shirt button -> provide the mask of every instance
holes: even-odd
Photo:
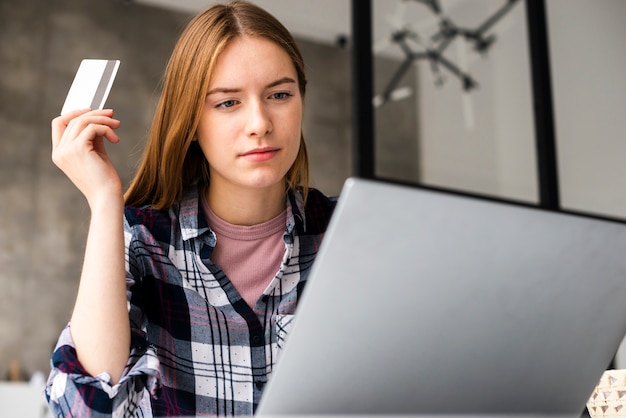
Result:
[[[253,335],[251,339],[251,342],[253,346],[259,346],[262,340],[261,336],[259,335]]]
[[[259,391],[263,389],[265,385],[265,382],[255,382],[255,386],[258,391],[259,389]]]

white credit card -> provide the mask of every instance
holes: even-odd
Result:
[[[102,109],[108,96],[119,66],[120,60],[88,59],[83,59],[78,69],[60,114],[64,114],[70,111],[89,108],[93,110]]]

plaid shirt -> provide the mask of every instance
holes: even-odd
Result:
[[[222,271],[210,258],[216,239],[201,211],[197,187],[186,192],[182,202],[167,211],[157,211],[148,207],[125,209],[126,277],[131,334],[131,348],[129,360],[119,384],[112,386],[108,374],[91,377],[78,362],[68,326],[63,330],[51,359],[52,369],[46,389],[46,396],[55,417],[163,417],[252,415],[279,355],[290,328],[296,306],[335,204],[315,189],[311,189],[305,209],[300,195],[289,193],[287,200],[287,224],[284,236],[285,250],[280,269],[254,307],[249,307]]]

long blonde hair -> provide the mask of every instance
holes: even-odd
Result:
[[[219,4],[211,7],[191,20],[182,33],[173,51],[166,69],[161,96],[157,106],[145,150],[136,173],[125,195],[125,204],[133,206],[151,205],[157,209],[164,209],[180,201],[185,188],[199,182],[209,183],[209,166],[195,138],[206,95],[218,56],[234,38],[241,36],[261,37],[274,42],[286,51],[295,66],[301,95],[304,100],[306,81],[302,56],[291,34],[277,19],[261,8],[245,1],[234,1],[227,4]],[[306,196],[308,188],[308,158],[304,139],[301,133],[300,148],[297,156],[286,176],[286,189],[299,190]]]

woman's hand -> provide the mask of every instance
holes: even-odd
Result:
[[[85,109],[73,111],[57,117],[52,122],[52,160],[67,176],[83,194],[92,208],[102,199],[122,198],[122,187],[120,178],[106,151],[104,141],[105,137],[110,143],[118,143],[120,140],[114,130],[120,126],[120,121],[112,118],[113,110],[93,110]]]

